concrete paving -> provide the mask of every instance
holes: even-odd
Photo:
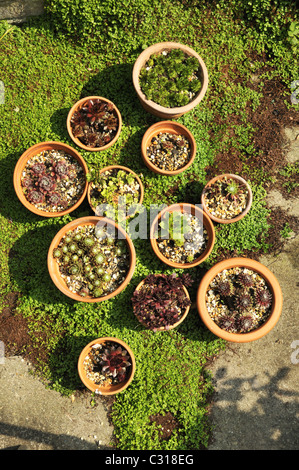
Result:
[[[78,397],[68,397],[62,396],[57,392],[49,389],[37,378],[32,374],[30,365],[20,357],[5,358],[4,364],[0,364],[0,449],[22,450],[87,450],[108,449],[112,438],[113,428],[109,423],[105,406],[98,399],[95,408],[91,402],[91,394],[82,395]]]

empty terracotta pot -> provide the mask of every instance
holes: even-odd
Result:
[[[67,214],[78,208],[86,196],[88,184],[86,179],[86,175],[88,171],[88,168],[84,160],[78,152],[72,147],[64,143],[53,141],[46,142],[42,142],[34,145],[25,151],[17,162],[14,172],[13,179],[14,189],[21,203],[29,210],[35,214],[44,217],[59,217]],[[25,167],[28,161],[33,157],[44,151],[53,150],[51,149],[61,150],[75,158],[83,169],[85,176],[85,185],[81,196],[74,205],[64,210],[57,212],[48,212],[37,208],[26,199],[21,183],[21,178]]]
[[[107,300],[119,294],[122,290],[126,288],[132,277],[135,269],[136,261],[136,255],[135,248],[130,238],[123,228],[110,219],[93,216],[77,219],[64,226],[55,236],[49,248],[48,255],[48,268],[51,279],[59,290],[64,294],[72,299],[77,301],[94,303]],[[57,248],[61,240],[67,232],[75,229],[80,226],[91,225],[95,227],[99,221],[114,229],[116,233],[120,233],[123,239],[125,239],[130,256],[130,265],[125,280],[112,292],[96,298],[89,296],[83,297],[77,293],[71,291],[68,287],[64,279],[62,278],[57,261],[54,257],[53,254],[54,249]]]
[[[134,87],[141,104],[146,111],[163,119],[175,119],[190,111],[196,106],[197,106],[204,97],[208,86],[208,74],[206,66],[203,60],[198,53],[188,46],[174,42],[161,42],[150,46],[141,53],[134,64],[132,78]],[[142,91],[139,82],[140,71],[151,55],[170,49],[181,49],[187,54],[197,58],[200,64],[202,85],[201,89],[191,102],[184,106],[172,108],[168,108],[157,104],[151,100],[147,100],[146,96]]]
[[[106,98],[98,96],[88,96],[90,97],[83,98],[76,102],[70,110],[67,117],[67,129],[70,137],[76,145],[87,151],[101,151],[106,150],[110,147],[115,144],[120,134],[122,125],[122,119],[121,114],[119,110],[116,105]],[[108,143],[100,147],[90,147],[81,142],[79,138],[75,137],[72,130],[71,121],[73,114],[81,108],[87,101],[91,100],[95,100],[98,99],[104,102],[113,105],[114,109],[114,113],[118,120],[118,127],[117,132],[113,139]]]
[[[102,395],[114,395],[123,391],[130,385],[133,379],[135,373],[136,367],[136,363],[134,354],[131,348],[123,341],[117,338],[113,337],[102,337],[94,340],[85,346],[80,355],[78,361],[78,373],[80,378],[85,386],[92,392]],[[113,342],[125,349],[129,354],[131,366],[129,368],[128,375],[125,381],[121,382],[117,384],[99,385],[94,382],[86,375],[86,371],[84,367],[84,361],[93,346],[100,344],[106,343],[109,342]]]
[[[142,158],[146,166],[151,170],[156,173],[169,176],[176,175],[184,171],[191,166],[194,161],[196,153],[196,142],[194,137],[192,133],[183,125],[177,122],[169,121],[161,121],[152,125],[145,133],[142,140],[141,145],[141,152]],[[188,139],[190,147],[190,159],[186,165],[178,169],[171,171],[164,170],[153,164],[147,155],[147,149],[150,144],[152,139],[160,133],[160,132],[185,136]]]
[[[215,241],[215,232],[214,227],[211,221],[208,216],[204,213],[200,207],[191,204],[183,203],[171,205],[165,208],[159,213],[158,213],[153,222],[150,229],[150,239],[152,248],[157,257],[166,264],[172,267],[180,269],[183,268],[192,268],[202,263],[209,256],[213,249]],[[163,216],[166,212],[172,212],[177,211],[184,212],[184,210],[195,216],[199,217],[202,221],[203,225],[207,232],[208,239],[207,244],[203,252],[194,261],[187,263],[180,263],[172,261],[163,255],[159,249],[157,241],[156,235],[160,221]]]
[[[244,343],[254,341],[261,338],[270,332],[274,328],[280,317],[282,309],[283,299],[281,288],[275,276],[268,268],[257,261],[247,258],[233,258],[221,261],[215,265],[205,274],[200,283],[197,293],[197,307],[201,319],[207,328],[215,335],[229,342]],[[206,303],[206,297],[210,284],[217,275],[223,271],[236,267],[245,267],[259,274],[266,282],[271,292],[272,296],[271,312],[269,318],[259,328],[243,333],[239,333],[229,332],[219,327],[209,314]]]

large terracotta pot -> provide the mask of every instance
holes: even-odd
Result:
[[[94,340],[85,346],[80,355],[78,361],[78,373],[80,378],[85,386],[92,392],[102,395],[114,395],[123,391],[130,385],[133,379],[135,373],[136,367],[136,363],[134,354],[131,348],[123,341],[117,338],[113,337],[103,337]],[[85,359],[89,352],[92,347],[97,344],[102,344],[108,341],[114,342],[122,347],[127,351],[130,357],[131,365],[129,369],[129,374],[126,380],[118,384],[102,386],[100,386],[92,381],[86,375],[83,364]]]
[[[184,171],[191,166],[194,161],[196,153],[196,142],[194,137],[192,133],[183,125],[177,122],[169,121],[161,121],[154,124],[148,128],[144,135],[142,139],[141,146],[141,152],[143,160],[146,166],[151,170],[156,173],[169,176],[176,175]],[[180,135],[184,135],[188,140],[190,144],[190,151],[191,153],[189,162],[183,167],[179,169],[171,171],[162,170],[151,162],[147,155],[147,149],[153,137],[157,136],[160,132],[173,134]]]
[[[134,64],[132,77],[135,90],[143,108],[152,114],[164,119],[175,119],[192,110],[203,98],[207,90],[208,84],[208,74],[206,66],[203,60],[198,53],[188,46],[174,42],[161,42],[150,46],[141,53]],[[164,50],[177,49],[179,48],[189,55],[197,58],[201,67],[202,77],[202,86],[200,91],[191,102],[184,106],[172,108],[167,108],[157,104],[151,100],[147,100],[139,85],[139,77],[141,69],[152,54],[160,52]]]
[[[142,204],[144,196],[144,187],[142,182],[139,176],[132,170],[127,167],[122,166],[118,165],[112,165],[104,168],[100,170],[100,173],[104,173],[106,171],[112,170],[116,169],[125,171],[131,173],[138,182],[140,187],[140,198],[138,204]],[[88,185],[87,194],[88,201],[90,206],[92,210],[96,213],[96,207],[93,207],[93,206],[91,202],[91,193],[92,183],[91,181]],[[127,219],[133,216],[134,215],[129,215],[125,217]]]
[[[226,224],[233,223],[238,221],[242,219],[249,211],[251,207],[253,197],[251,188],[245,179],[240,176],[233,174],[223,174],[214,177],[206,184],[203,190],[201,197],[201,201],[203,209],[212,220],[217,223]],[[240,214],[233,218],[229,219],[224,219],[217,217],[211,213],[207,206],[205,197],[207,191],[209,187],[219,180],[223,180],[225,178],[229,178],[233,179],[242,184],[246,186],[248,193],[247,203],[246,207]]]
[[[53,141],[46,142],[42,142],[34,145],[28,149],[22,154],[17,163],[14,171],[13,180],[14,188],[17,196],[22,204],[29,210],[35,214],[44,217],[59,217],[67,214],[75,210],[83,201],[86,195],[88,184],[86,180],[85,186],[81,196],[75,204],[67,209],[59,212],[48,212],[38,209],[26,199],[21,183],[21,179],[23,171],[29,159],[30,159],[41,152],[53,149],[62,150],[76,159],[84,170],[85,175],[88,173],[88,168],[84,160],[78,152],[72,147],[64,143]]]
[[[154,328],[154,330],[155,332],[160,331],[165,331],[173,329],[177,327],[184,321],[188,314],[190,309],[190,306],[186,307],[185,311],[181,317],[177,322],[173,324],[168,326],[167,328],[165,327]],[[144,280],[143,280],[137,285],[136,290],[137,291],[143,286],[144,282]],[[190,299],[190,297],[187,289],[184,285],[183,288],[183,289],[187,298]],[[140,319],[138,317],[138,321],[144,326],[150,329],[152,329]],[[159,276],[159,275],[160,274],[156,275]]]
[[[220,262],[213,266],[204,276],[200,283],[197,293],[197,307],[201,319],[207,328],[215,335],[229,342],[244,343],[260,339],[271,331],[279,320],[282,310],[283,298],[280,286],[274,274],[266,267],[257,261],[246,258],[232,258]],[[209,288],[210,284],[217,274],[223,271],[235,267],[244,267],[256,272],[265,280],[272,294],[272,305],[270,315],[266,322],[256,329],[245,333],[235,333],[226,331],[218,326],[209,314],[206,305],[206,295]]]
[[[136,254],[134,245],[128,235],[123,228],[110,219],[92,216],[77,219],[64,226],[55,236],[50,246],[48,254],[48,269],[52,280],[58,289],[64,294],[74,300],[79,301],[92,303],[107,300],[119,294],[122,290],[126,288],[132,277],[135,269],[136,261]],[[130,254],[130,266],[125,280],[119,285],[117,289],[112,292],[101,297],[94,298],[90,296],[84,297],[71,291],[62,277],[60,273],[58,264],[56,260],[53,256],[53,251],[59,244],[61,239],[67,232],[80,226],[91,225],[96,226],[99,221],[103,222],[117,231],[122,235],[122,238],[126,240],[128,249]]]
[[[190,204],[184,203],[180,203],[171,205],[165,208],[159,213],[158,213],[153,222],[150,229],[150,239],[152,248],[157,257],[163,262],[168,265],[172,267],[180,269],[185,268],[192,268],[202,263],[209,256],[213,249],[215,241],[215,232],[214,227],[211,221],[207,215],[197,206]],[[157,239],[154,234],[157,232],[158,226],[165,212],[179,211],[183,212],[187,210],[193,215],[202,218],[204,228],[207,230],[208,238],[207,246],[201,255],[192,262],[188,263],[178,263],[170,260],[162,254],[158,247]]]
[[[68,133],[70,137],[76,145],[87,151],[101,151],[106,150],[115,144],[115,143],[119,137],[121,131],[122,123],[122,117],[120,112],[116,105],[112,102],[106,98],[99,96],[90,96],[83,98],[78,101],[73,105],[68,114],[66,123],[67,127]],[[98,99],[106,103],[111,103],[114,107],[114,112],[118,119],[118,123],[119,123],[117,132],[114,138],[110,142],[105,145],[101,147],[89,147],[83,144],[78,138],[73,135],[71,124],[71,119],[74,113],[80,108],[89,100],[94,100]]]

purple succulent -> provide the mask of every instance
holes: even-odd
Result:
[[[44,195],[40,192],[36,190],[33,190],[29,192],[27,196],[28,201],[32,203],[33,204],[38,204],[44,202]]]
[[[141,288],[135,291],[132,298],[133,309],[134,313],[139,320],[150,328],[155,329],[161,327],[167,328],[178,322],[185,310],[191,303],[183,288],[184,281],[190,284],[189,276],[181,278],[176,275],[150,275],[145,278],[144,283]]]
[[[131,364],[129,361],[130,358],[126,350],[121,347],[122,346],[113,345],[105,349],[103,354],[101,355],[101,359],[100,364],[102,367],[102,373],[109,372],[112,374],[112,377],[117,378],[117,382],[122,382],[126,379],[126,375],[127,369]]]
[[[37,183],[37,185],[42,193],[46,194],[46,193],[54,190],[56,186],[55,180],[51,177],[46,175],[44,175],[40,177]]]

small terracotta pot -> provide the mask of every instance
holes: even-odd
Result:
[[[227,224],[236,222],[242,219],[249,211],[251,207],[253,198],[252,193],[251,187],[249,185],[246,180],[239,176],[234,174],[222,174],[211,179],[206,185],[203,190],[201,197],[201,202],[204,210],[209,217],[215,222],[223,224]],[[239,215],[231,219],[222,219],[215,216],[210,212],[206,205],[205,200],[205,196],[207,189],[217,181],[226,178],[231,178],[245,185],[247,189],[248,193],[248,199],[246,207]]]
[[[66,122],[68,133],[70,137],[76,145],[87,151],[102,151],[107,149],[112,146],[116,142],[119,137],[121,131],[122,123],[122,118],[120,112],[116,106],[116,105],[106,98],[98,96],[90,96],[81,99],[77,102],[76,102],[70,110],[67,117],[67,122]],[[115,113],[118,119],[119,124],[117,132],[114,138],[107,144],[101,147],[97,147],[95,148],[86,146],[77,138],[73,134],[71,124],[71,119],[74,113],[85,103],[89,100],[93,100],[98,99],[106,103],[113,104]]]
[[[138,182],[140,187],[140,195],[139,204],[141,205],[143,201],[144,195],[144,187],[142,182],[140,178],[137,174],[127,167],[116,165],[111,165],[113,166],[108,166],[100,170],[100,173],[104,173],[105,171],[117,169],[119,170],[123,170],[127,172],[131,173]],[[96,213],[96,208],[92,206],[91,201],[91,191],[92,183],[91,181],[88,185],[87,194],[88,201],[90,206],[92,210]],[[135,214],[126,216],[126,219],[128,219],[134,215]]]
[[[78,373],[81,380],[86,387],[92,392],[102,395],[114,395],[123,391],[129,386],[133,379],[135,373],[136,367],[136,363],[134,354],[131,348],[123,341],[117,338],[113,337],[103,337],[94,340],[85,346],[80,355],[78,361]],[[129,355],[131,364],[130,368],[129,375],[126,381],[114,385],[110,385],[100,386],[96,384],[87,377],[83,367],[83,363],[91,348],[96,344],[101,344],[109,341],[114,342],[125,348]]]
[[[101,217],[91,216],[77,219],[64,226],[56,235],[52,241],[48,253],[48,268],[51,279],[59,290],[64,294],[72,299],[77,301],[93,303],[107,300],[117,295],[127,287],[134,273],[136,262],[136,254],[134,245],[128,235],[123,228],[110,219],[103,218]],[[61,277],[58,264],[53,255],[53,251],[59,244],[61,239],[68,231],[73,230],[80,226],[91,225],[95,226],[100,220],[108,225],[106,226],[114,227],[116,232],[119,231],[124,239],[126,239],[128,249],[130,253],[130,267],[126,277],[122,284],[114,291],[99,298],[88,297],[83,297],[69,290],[63,278]]]
[[[181,324],[184,321],[188,314],[190,309],[190,306],[188,306],[185,311],[183,315],[181,317],[179,321],[171,325],[167,328],[163,327],[156,328],[153,330],[158,331],[167,331],[175,328]],[[144,282],[144,280],[142,280],[137,286],[135,290],[137,291],[143,286]],[[184,285],[183,288],[187,298],[190,299],[190,297],[187,289]],[[153,329],[152,328],[148,327],[148,325],[144,323],[138,318],[137,318],[140,323],[144,326],[149,329]],[[159,274],[156,276],[159,277]]]
[[[156,173],[169,176],[176,175],[184,171],[191,166],[195,158],[196,152],[196,142],[194,137],[192,133],[183,125],[179,123],[170,121],[161,121],[152,125],[145,133],[142,140],[141,145],[141,152],[143,160],[146,166],[151,170]],[[189,162],[183,167],[179,169],[173,171],[169,171],[163,170],[158,167],[151,162],[147,155],[147,149],[153,137],[157,136],[160,132],[173,134],[180,135],[184,135],[188,140],[190,144],[190,148],[191,156]]]
[[[213,249],[215,241],[215,232],[214,227],[211,221],[207,215],[197,206],[190,204],[184,203],[180,203],[171,205],[163,209],[155,218],[151,226],[150,231],[150,239],[153,250],[159,259],[169,266],[180,269],[185,268],[192,268],[200,264],[209,256]],[[203,253],[194,261],[190,263],[180,263],[174,262],[165,257],[158,248],[157,239],[155,238],[155,234],[158,228],[161,218],[167,212],[179,211],[183,212],[184,210],[188,210],[191,214],[202,218],[203,224],[208,234],[208,239],[207,246]]]
[[[205,274],[200,283],[197,293],[197,306],[200,317],[203,322],[210,331],[217,336],[229,342],[244,343],[254,341],[260,339],[271,331],[279,320],[282,310],[283,298],[280,286],[274,274],[266,267],[257,261],[246,258],[231,258],[220,262],[215,265]],[[266,282],[272,294],[272,308],[270,316],[264,324],[258,328],[247,333],[230,333],[220,328],[213,320],[210,316],[206,307],[206,294],[210,284],[217,274],[221,272],[225,269],[229,269],[237,266],[247,268],[258,273]]]
[[[146,111],[163,119],[175,119],[192,110],[203,98],[207,90],[208,84],[208,74],[206,66],[202,58],[190,47],[176,42],[161,42],[150,46],[141,53],[134,64],[132,78],[134,87],[141,104]],[[197,58],[201,67],[202,77],[202,86],[200,91],[191,102],[184,106],[172,108],[168,108],[157,104],[151,100],[147,100],[140,87],[139,80],[140,71],[141,69],[152,54],[158,53],[164,50],[179,49],[183,50],[187,54]]]
[[[14,189],[21,203],[29,210],[35,214],[44,217],[61,217],[77,209],[86,196],[88,184],[86,181],[83,193],[78,201],[71,207],[65,210],[58,212],[47,212],[38,209],[26,199],[21,183],[22,174],[28,160],[43,151],[54,149],[63,151],[75,158],[79,163],[83,169],[86,175],[88,171],[88,168],[84,160],[78,152],[72,147],[64,143],[52,141],[42,142],[34,145],[28,149],[22,154],[15,167],[13,178]]]

